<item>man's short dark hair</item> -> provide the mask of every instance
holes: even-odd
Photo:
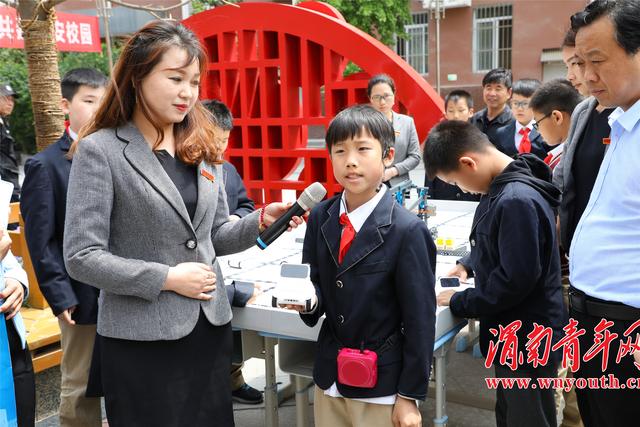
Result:
[[[371,96],[372,91],[373,87],[379,84],[385,84],[389,85],[394,95],[396,90],[394,81],[389,75],[383,74],[379,74],[374,76],[369,80],[367,88],[367,96]]]
[[[87,86],[93,88],[106,87],[108,80],[106,76],[101,72],[92,68],[77,68],[69,71],[64,75],[61,81],[61,87],[62,97],[71,102],[81,86]]]
[[[571,28],[569,28],[566,33],[565,35],[561,46],[562,48],[567,47],[575,47],[576,32]]]
[[[232,130],[233,126],[233,119],[232,114],[228,107],[221,101],[216,99],[217,100],[206,100],[202,102],[203,106],[209,110],[212,114],[216,125],[224,131],[228,131]]]
[[[513,94],[517,94],[524,97],[529,98],[533,95],[536,90],[541,86],[541,82],[536,79],[520,79],[513,84],[512,91]]]
[[[431,130],[424,145],[423,158],[426,173],[429,179],[434,179],[438,173],[448,173],[457,170],[459,165],[458,161],[462,157],[464,153],[473,152],[484,152],[492,146],[487,136],[474,125],[463,121],[442,121]]]
[[[567,79],[554,79],[542,85],[533,95],[529,104],[530,108],[537,112],[545,115],[550,114],[554,109],[571,115],[576,106],[582,101],[582,97]]]
[[[482,85],[483,87],[489,84],[500,84],[504,85],[507,89],[511,89],[512,85],[512,75],[511,71],[504,68],[497,68],[492,70],[485,74],[482,81]]]
[[[444,102],[445,110],[449,102],[452,101],[456,103],[463,98],[466,102],[467,106],[469,109],[473,108],[473,100],[472,96],[468,91],[457,89],[452,91],[445,96]]]
[[[389,148],[393,146],[395,141],[395,135],[393,127],[391,123],[384,114],[376,110],[369,105],[363,104],[350,107],[338,113],[330,123],[326,133],[326,141],[327,149],[331,152],[332,147],[337,143],[360,136],[365,131],[381,143],[381,148],[384,156],[388,152]]]
[[[576,34],[582,28],[587,26],[602,17],[607,16],[612,22],[615,29],[615,38],[618,44],[630,55],[636,54],[640,49],[640,14],[640,1],[636,0],[596,0],[586,6],[584,10],[575,14],[571,18],[571,28]]]

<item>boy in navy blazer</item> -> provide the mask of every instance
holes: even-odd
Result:
[[[448,290],[438,294],[438,304],[449,307],[455,316],[480,319],[480,348],[485,358],[496,345],[499,352],[492,358],[497,378],[525,377],[530,378],[555,377],[559,352],[552,352],[550,359],[537,365],[528,361],[526,346],[535,323],[544,326],[550,335],[547,340],[554,344],[560,339],[565,320],[560,279],[560,266],[556,234],[555,211],[559,203],[560,192],[551,182],[551,171],[543,161],[530,154],[523,155],[514,160],[496,149],[482,132],[472,125],[461,122],[451,121],[438,124],[430,133],[426,143],[425,168],[430,177],[437,176],[449,183],[455,183],[465,190],[483,195],[476,211],[470,235],[471,254],[447,274],[464,279],[472,273],[475,277],[475,287],[459,292]],[[553,388],[503,388],[497,387],[496,420],[498,426],[556,426],[556,412]],[[500,358],[510,348],[491,331],[500,331],[513,323],[521,322],[520,328],[516,331],[515,366],[500,363]]]
[[[515,120],[496,131],[496,139],[493,141],[498,149],[512,158],[518,154],[531,153],[543,160],[545,159],[550,148],[545,142],[536,127],[532,109],[530,108],[529,104],[534,93],[541,85],[540,81],[533,79],[521,79],[514,83],[512,89],[511,107]]]
[[[67,273],[62,254],[67,192],[71,163],[67,156],[69,148],[83,126],[89,122],[97,109],[105,90],[107,78],[97,70],[86,68],[79,68],[67,72],[61,82],[63,111],[68,117],[68,126],[59,140],[27,161],[25,165],[25,177],[22,190],[21,211],[25,220],[25,236],[41,291],[59,321],[63,354],[61,365],[62,381],[61,387],[60,426],[102,426],[102,418],[99,397],[85,397],[96,332],[99,290],[71,278]]]
[[[356,425],[379,426],[419,426],[422,421],[415,402],[426,398],[435,331],[435,303],[434,280],[436,248],[425,224],[395,202],[382,182],[384,170],[393,160],[394,130],[384,115],[369,106],[359,105],[344,110],[335,117],[328,128],[326,139],[335,178],[344,188],[343,192],[321,203],[313,209],[309,217],[303,250],[303,263],[310,263],[311,277],[317,299],[310,312],[300,314],[307,326],[314,326],[322,316],[326,315],[319,335],[314,368],[315,394],[314,413],[316,426],[329,427]],[[337,356],[341,348],[378,351],[377,382],[371,389],[341,384],[338,379]]]

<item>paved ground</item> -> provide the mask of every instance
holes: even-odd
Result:
[[[487,390],[483,379],[489,372],[484,368],[482,360],[473,358],[470,350],[463,353],[456,353],[452,346],[449,356],[447,374],[449,427],[488,427],[495,426],[493,411],[494,399],[494,392]],[[59,427],[57,412],[60,373],[55,367],[37,376],[38,423],[36,427]],[[241,405],[237,403],[234,407],[235,422],[238,427],[264,427],[264,405]],[[248,384],[261,389],[264,385],[264,365],[261,359],[250,359],[245,365],[243,372]],[[293,400],[287,400],[279,407],[280,426],[295,426],[295,405]],[[431,426],[435,411],[435,401],[430,397],[421,408],[425,426]],[[277,379],[284,385],[290,381],[288,375],[278,371]]]

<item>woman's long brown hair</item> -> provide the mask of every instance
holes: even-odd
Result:
[[[112,73],[112,78],[101,103],[92,121],[84,128],[69,150],[69,158],[73,156],[77,148],[78,140],[101,129],[114,128],[122,126],[131,121],[136,103],[157,132],[158,138],[153,145],[153,150],[161,143],[164,137],[163,129],[152,117],[141,91],[141,84],[143,80],[161,60],[164,53],[174,46],[185,50],[187,54],[187,62],[183,65],[188,65],[197,60],[202,78],[206,75],[206,54],[196,36],[188,29],[180,24],[164,21],[151,21],[131,37],[124,47]],[[183,121],[174,125],[174,131],[176,143],[176,154],[185,163],[196,164],[203,160],[212,163],[220,163],[221,154],[220,149],[215,142],[213,121],[210,113],[197,101]]]

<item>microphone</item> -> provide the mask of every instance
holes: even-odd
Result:
[[[293,205],[279,218],[270,226],[260,234],[256,241],[256,245],[263,250],[268,246],[287,230],[289,223],[293,216],[302,216],[305,212],[309,211],[325,197],[327,190],[319,182],[315,182],[306,188]]]

